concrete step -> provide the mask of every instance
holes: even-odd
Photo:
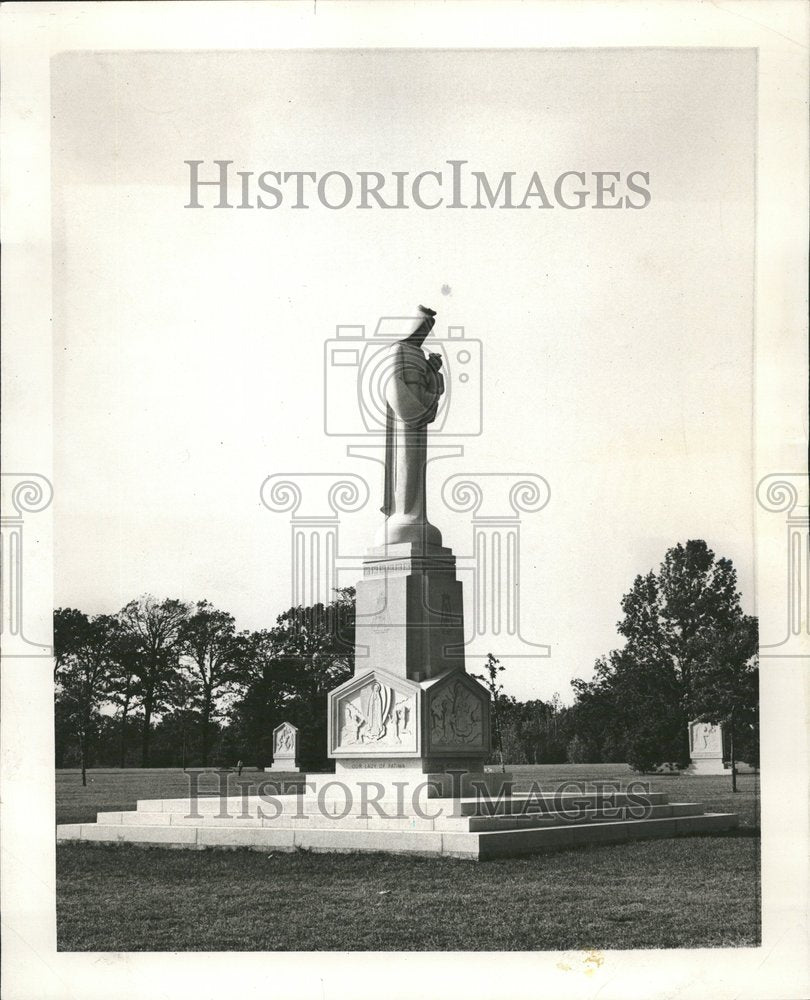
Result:
[[[498,830],[531,829],[601,823],[607,824],[611,823],[686,816],[699,816],[705,812],[701,803],[675,803],[654,805],[643,808],[636,806],[623,806],[584,810],[575,812],[542,814],[531,812],[522,815],[503,813],[492,816],[470,815],[459,818],[451,817],[436,819],[435,829],[447,830],[466,829],[472,832],[482,832]]]
[[[353,815],[374,813],[376,802],[382,811],[390,815],[413,811],[410,798],[381,797],[378,801],[372,794],[367,797],[323,796],[308,794],[236,797],[212,797],[147,800],[138,800],[136,808],[138,812],[193,816],[245,816],[272,815],[277,812],[287,815],[320,814],[324,813]],[[549,814],[564,812],[573,814],[588,809],[635,806],[643,811],[644,807],[668,804],[667,794],[658,792],[630,793],[622,791],[608,794],[590,793],[572,793],[531,796],[516,794],[508,798],[469,797],[458,799],[420,797],[418,801],[424,813],[431,815],[440,810],[460,812],[465,815],[524,814],[528,813]]]
[[[380,815],[372,809],[365,815],[327,815],[309,812],[298,815],[285,814],[273,815],[271,811],[263,816],[244,816],[240,812],[230,816],[206,815],[196,817],[177,813],[144,811],[98,812],[97,823],[104,825],[231,827],[241,829],[257,828],[330,829],[345,829],[481,831],[601,822],[613,822],[637,819],[698,815],[703,812],[703,805],[695,803],[662,804],[645,807],[623,806],[555,813],[529,812],[525,814],[497,813],[491,816],[459,813],[458,808],[453,816],[452,801],[444,815],[439,809],[405,816]]]
[[[517,813],[523,815],[528,813],[549,814],[561,813],[574,814],[590,809],[597,809],[633,806],[642,810],[646,807],[668,804],[668,797],[665,793],[655,792],[616,792],[611,794],[585,793],[552,794],[537,796],[518,793],[508,798],[499,799],[473,798],[461,800],[460,810],[467,815],[488,815],[504,813]]]
[[[695,814],[656,818],[556,825],[482,831],[399,828],[349,827],[324,828],[292,825],[241,825],[244,821],[210,819],[205,824],[163,823],[156,825],[136,825],[123,822],[62,825],[57,827],[57,839],[61,842],[127,843],[191,849],[245,847],[260,850],[366,851],[440,855],[476,860],[540,852],[587,844],[715,832],[736,827],[739,819],[735,814]],[[370,819],[351,817],[357,823],[371,823]],[[302,825],[309,818],[301,817]],[[518,817],[503,817],[512,821]]]
[[[715,833],[735,828],[739,825],[739,817],[735,814],[706,813],[699,815],[630,821],[611,823],[581,824],[563,827],[479,833],[477,861],[502,857],[523,855],[597,843],[614,843],[663,837],[668,838],[686,835]],[[458,835],[445,834],[444,854],[452,854],[454,846],[450,838]],[[460,857],[468,845],[462,843]]]

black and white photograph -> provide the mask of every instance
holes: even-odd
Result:
[[[807,446],[807,7],[799,2],[655,3],[316,3],[6,4],[3,10],[2,847],[3,995],[16,999],[102,996],[403,997],[800,998],[808,994],[808,662],[810,654]]]

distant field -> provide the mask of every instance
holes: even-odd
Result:
[[[756,775],[740,776],[738,795],[731,794],[729,777],[644,777],[621,764],[513,767],[518,790],[527,790],[533,780],[550,791],[564,781],[649,781],[653,789],[668,792],[672,801],[702,800],[711,811],[738,811],[743,828],[730,834],[583,847],[535,857],[497,860],[483,863],[366,854],[347,855],[174,850],[64,844],[57,847],[57,900],[58,946],[61,951],[332,950],[558,950],[748,946],[759,943],[759,818]],[[93,770],[84,789],[76,772],[57,773],[57,814],[59,822],[91,821],[99,809],[133,809],[138,798],[179,797],[188,793],[189,776],[180,771]],[[241,779],[229,774],[228,792],[234,794],[265,776],[245,770]],[[216,794],[216,776],[208,774],[199,785]]]

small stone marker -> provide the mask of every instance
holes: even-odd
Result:
[[[725,773],[723,749],[723,734],[722,725],[695,721],[689,723],[689,733],[690,765],[687,773],[698,775],[716,775]]]
[[[283,722],[273,730],[273,760],[270,768],[264,770],[278,770],[296,772],[300,770],[298,763],[298,729],[289,722]]]

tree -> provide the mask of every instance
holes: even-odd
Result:
[[[567,751],[567,761],[571,763],[591,763],[592,759],[589,754],[589,749],[587,744],[580,736],[575,735],[568,744]]]
[[[692,707],[698,720],[715,724],[722,724],[728,737],[732,790],[737,791],[737,759],[744,759],[754,767],[759,763],[758,736],[758,623],[756,618],[744,615],[730,631],[704,636],[704,653],[701,667],[694,686]]]
[[[242,695],[231,711],[230,738],[240,748],[237,756],[255,761],[257,767],[261,769],[269,765],[272,758],[272,733],[276,720],[281,721],[285,704],[292,696],[294,670],[279,658],[275,637],[267,629],[243,633],[237,637],[242,688]]]
[[[588,683],[578,679],[572,682],[577,698],[574,710],[574,733],[592,762],[615,760],[619,749],[627,762],[640,771],[651,771],[662,761],[679,759],[683,737],[678,708],[679,691],[674,673],[667,664],[654,659],[636,658],[625,649],[597,659],[594,679]]]
[[[79,743],[82,784],[86,786],[86,774],[91,739],[98,720],[99,709],[111,680],[112,653],[118,630],[117,622],[112,616],[100,615],[90,618],[74,609],[58,609],[54,614],[54,644],[57,667],[57,699],[61,704],[59,719],[73,731]]]
[[[354,587],[337,590],[335,600],[328,604],[290,608],[278,617],[274,628],[245,638],[241,658],[243,662],[244,694],[231,713],[242,739],[254,747],[261,763],[271,755],[270,738],[273,728],[282,721],[290,721],[299,728],[302,759],[309,765],[318,766],[326,760],[326,725],[328,693],[351,676],[354,666],[354,628],[355,614]]]
[[[178,630],[178,652],[186,659],[189,670],[199,694],[201,721],[201,753],[203,767],[209,764],[211,722],[212,714],[216,714],[220,697],[233,689],[238,677],[239,661],[239,651],[235,633],[235,620],[229,613],[217,610],[207,600],[197,602],[195,611],[180,623]]]
[[[556,691],[548,703],[535,698],[521,705],[521,740],[526,761],[532,763],[561,763],[567,760],[567,745],[570,740],[570,709],[563,706],[559,695]]]
[[[512,696],[500,693],[498,700],[498,731],[500,758],[503,768],[507,760],[512,764],[521,764],[529,762],[526,753],[526,747],[524,729],[524,706]]]
[[[112,674],[108,698],[109,702],[119,709],[118,720],[118,766],[123,769],[126,765],[127,747],[131,718],[142,702],[142,691],[139,674],[140,643],[134,636],[125,630],[119,621],[112,652]]]
[[[149,747],[153,713],[157,710],[172,678],[178,668],[178,639],[180,626],[189,614],[189,606],[178,600],[168,598],[159,603],[150,595],[145,595],[139,599],[129,602],[118,614],[122,629],[136,641],[138,650],[137,669],[143,693],[142,766],[149,767]]]
[[[689,540],[685,545],[679,544],[668,550],[657,575],[652,572],[636,578],[632,589],[622,600],[623,618],[617,625],[618,630],[627,640],[627,649],[637,661],[668,663],[678,678],[680,689],[680,707],[686,719],[693,713],[692,698],[693,674],[705,660],[706,642],[730,632],[742,617],[735,570],[730,560],[723,558],[717,559],[704,540]]]
[[[587,748],[584,752],[590,762],[602,762],[606,759],[604,745],[617,723],[613,712],[614,703],[609,686],[605,681],[603,675],[606,668],[606,657],[600,657],[595,663],[595,678],[589,682],[578,678],[571,681],[575,694],[575,703],[572,710],[573,726],[573,738],[579,740],[579,745]],[[620,760],[625,760],[624,746]]]
[[[624,648],[597,660],[593,681],[574,680],[576,733],[587,741],[589,733],[598,732],[601,746],[624,747],[627,760],[640,770],[649,770],[664,762],[687,763],[687,722],[697,714],[698,694],[714,660],[731,640],[743,619],[735,572],[730,559],[717,559],[704,540],[689,540],[668,550],[658,571],[637,576],[630,591],[622,599],[623,618],[616,627],[626,641]]]
[[[59,608],[54,611],[53,627],[54,633],[54,679],[56,682],[59,671],[67,664],[69,658],[81,644],[86,633],[88,625],[88,616],[79,610],[71,608]]]
[[[498,675],[506,670],[492,653],[488,653],[483,674],[473,674],[472,676],[484,683],[491,695],[491,708],[492,726],[494,739],[493,743],[498,753],[502,771],[505,771],[505,766],[502,723],[502,714],[503,686],[498,681]]]

